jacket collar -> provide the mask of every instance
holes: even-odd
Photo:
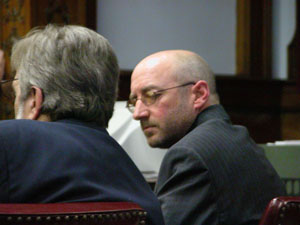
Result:
[[[71,118],[69,119],[63,119],[55,121],[55,122],[62,123],[73,124],[81,126],[89,127],[95,129],[105,131],[107,132],[106,129],[107,128],[101,127],[94,122],[89,122],[83,121],[76,119]]]
[[[203,123],[209,120],[215,119],[219,119],[224,120],[230,123],[231,123],[230,117],[228,115],[224,109],[220,104],[214,104],[216,105],[212,105],[203,110],[197,117],[191,128],[191,130]]]

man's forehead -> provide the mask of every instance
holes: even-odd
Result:
[[[157,79],[155,78],[169,77],[171,74],[171,68],[173,67],[172,62],[168,61],[165,57],[159,56],[161,57],[150,57],[145,59],[140,63],[137,66],[134,70],[132,76],[132,80],[139,79],[139,78],[144,79],[153,79],[151,78]]]
[[[160,65],[161,64],[163,59],[161,58],[163,57],[149,57],[151,58],[146,58],[143,62],[142,60],[142,64],[141,62],[142,66],[148,69],[153,69]]]
[[[162,67],[168,66],[168,67],[174,62],[173,57],[167,54],[163,53],[158,53],[149,56],[145,58],[140,62],[140,66],[145,69],[156,69]]]
[[[165,71],[147,72],[145,71],[137,75],[132,77],[131,84],[131,88],[140,91],[148,90],[158,88],[164,88],[166,84],[167,85],[174,82],[175,80],[173,75]]]
[[[141,61],[134,70],[131,79],[131,91],[136,92],[158,88],[164,88],[168,84],[174,81],[172,61],[168,60],[164,55],[160,54],[155,54],[157,55],[150,56]]]
[[[132,80],[131,85],[131,91],[135,93],[148,91],[149,90],[159,88],[162,83],[162,82],[161,78],[157,78],[150,76],[138,76],[140,77],[136,77],[136,79]]]

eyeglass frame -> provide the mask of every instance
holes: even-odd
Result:
[[[0,81],[0,85],[10,82],[13,82],[14,80],[18,80],[18,78],[11,78],[13,79],[2,80]]]
[[[185,83],[181,85],[176,86],[164,89],[156,90],[157,91],[152,91],[153,94],[151,96],[147,96],[147,97],[152,100],[150,102],[152,103],[147,103],[145,100],[145,96],[140,97],[142,98],[137,98],[131,99],[129,97],[129,99],[126,104],[126,108],[132,113],[134,112],[135,106],[137,101],[140,100],[147,106],[154,105],[157,99],[160,95],[161,93],[166,91],[169,90],[177,88],[184,87],[190,85],[194,85],[197,83],[193,81],[191,81],[186,83]],[[146,93],[151,91],[152,90],[148,90]],[[132,103],[132,101],[135,101],[135,104]],[[144,97],[144,100],[142,99]]]

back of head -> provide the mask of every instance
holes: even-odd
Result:
[[[211,69],[207,63],[202,57],[195,53],[190,51],[182,50],[171,50],[166,52],[170,54],[170,55],[174,57],[175,68],[174,72],[179,83],[182,83],[191,81],[196,81],[203,80],[207,82],[210,93],[210,104],[219,104],[219,99],[216,88],[216,84],[215,77]]]
[[[25,37],[14,44],[11,59],[12,69],[17,72],[19,77],[21,94],[20,101],[24,101],[28,96],[31,87],[36,86],[42,89],[44,98],[42,106],[41,113],[49,115],[52,120],[71,118],[87,121],[95,122],[101,126],[107,126],[108,122],[112,115],[117,93],[119,70],[117,59],[108,41],[99,34],[85,27],[70,25],[62,26],[48,25],[44,28],[36,28],[30,31]]]

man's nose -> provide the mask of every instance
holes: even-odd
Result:
[[[139,99],[140,100],[137,100],[133,114],[133,118],[136,120],[141,120],[141,119],[149,116],[149,111],[146,105]]]

